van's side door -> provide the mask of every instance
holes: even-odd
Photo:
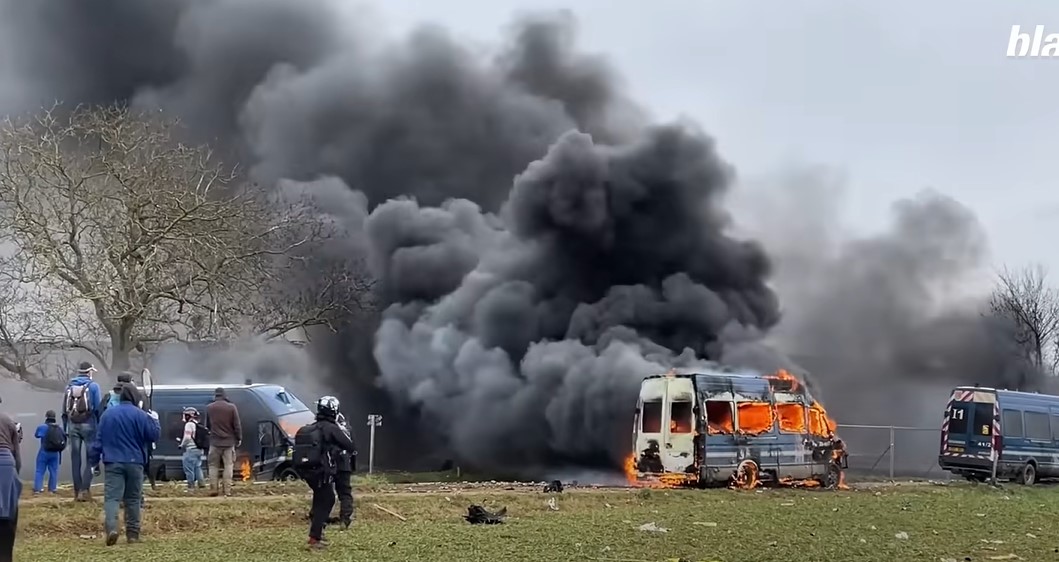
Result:
[[[270,420],[257,423],[258,454],[255,459],[255,463],[258,467],[258,474],[265,479],[272,479],[276,468],[280,463],[286,460],[288,445],[286,436],[276,423]]]

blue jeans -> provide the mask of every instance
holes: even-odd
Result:
[[[49,492],[55,492],[58,481],[58,472],[60,463],[61,453],[57,452],[51,452],[39,450],[36,459],[35,473],[33,489],[34,492],[39,492],[43,490],[45,472],[48,476],[48,488]]]
[[[68,439],[71,455],[71,468],[75,493],[89,490],[92,482],[92,467],[88,465],[87,458],[89,446],[95,434],[95,426],[89,423],[71,424]]]
[[[202,465],[203,456],[201,450],[197,448],[192,447],[185,450],[182,456],[182,466],[186,479],[188,488],[192,490],[197,482],[200,487],[205,486],[205,479],[203,474]]]
[[[118,526],[118,515],[120,504],[124,502],[126,538],[138,538],[140,532],[142,499],[144,475],[144,468],[142,464],[134,463],[104,463],[104,501],[105,529],[107,533],[117,532]]]

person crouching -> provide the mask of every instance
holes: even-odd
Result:
[[[101,416],[95,438],[90,449],[89,464],[95,466],[102,462],[104,468],[104,503],[106,546],[113,546],[118,540],[118,520],[119,504],[123,501],[125,509],[125,529],[127,542],[134,543],[140,540],[144,471],[149,448],[160,438],[160,425],[156,414],[146,412],[137,406],[138,398],[135,390],[126,385],[121,388],[119,405],[110,408]]]

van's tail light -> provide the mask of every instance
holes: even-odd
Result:
[[[1003,448],[1003,437],[998,435],[993,438],[993,444],[997,453],[1001,452]]]

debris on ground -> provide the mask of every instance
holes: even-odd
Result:
[[[656,523],[652,522],[642,524],[639,528],[640,531],[662,533],[668,532],[668,529],[663,527],[659,527]]]
[[[407,521],[407,519],[401,515],[389,509],[383,507],[377,504],[372,504],[372,507],[375,509],[388,514],[402,521]]]
[[[563,483],[559,480],[553,480],[544,487],[543,492],[546,493],[563,493]]]
[[[895,533],[895,538],[901,540],[908,540],[910,535],[906,532],[902,532]]]
[[[471,524],[501,524],[507,512],[506,507],[494,513],[487,510],[483,507],[478,505],[472,505],[468,507],[468,514],[463,518]]]
[[[546,502],[546,504],[550,510],[554,511],[558,511],[559,509],[556,499],[553,497]]]

